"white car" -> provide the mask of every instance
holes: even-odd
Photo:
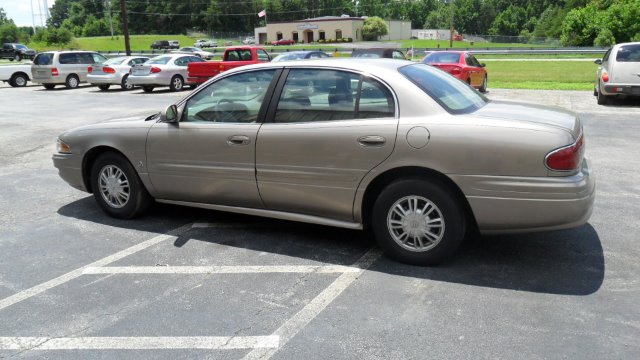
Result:
[[[594,91],[598,104],[603,105],[607,104],[610,98],[615,97],[640,97],[640,41],[633,43],[624,43],[615,45],[605,53],[602,59],[598,59],[594,62],[599,65],[597,73]]]
[[[14,65],[0,66],[0,81],[7,82],[10,86],[15,87],[22,87],[26,86],[28,81],[32,79],[31,70],[31,64],[26,64],[24,65]]]
[[[172,51],[172,53],[176,53],[189,54],[195,55],[203,59],[208,60],[212,59],[214,55],[213,53],[206,51],[205,51],[198,47],[184,47],[177,50]]]
[[[136,64],[141,64],[150,59],[148,57],[136,56],[124,56],[120,57],[112,58],[101,64],[95,64],[88,67],[87,81],[93,85],[97,85],[100,90],[104,91],[108,90],[111,85],[118,85],[124,90],[129,90],[133,89],[133,85],[128,82],[129,72],[132,66]]]
[[[201,40],[197,40],[194,44],[194,47],[202,48],[213,47],[217,47],[217,41],[213,40],[199,39]]]
[[[155,87],[168,86],[171,91],[178,91],[182,90],[185,84],[185,80],[188,76],[188,70],[187,65],[192,62],[200,62],[205,61],[195,55],[175,54],[168,54],[155,57],[142,64],[133,65],[128,79],[129,83],[135,86],[141,86],[145,92],[152,92]]]
[[[242,42],[243,44],[248,45],[255,44],[255,38],[253,37],[246,37]]]

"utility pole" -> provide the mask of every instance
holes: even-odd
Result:
[[[111,0],[105,0],[108,6],[108,12],[110,28],[111,35],[111,39],[113,40],[114,34],[113,30],[113,26],[111,10]]]
[[[454,17],[454,1],[452,0],[450,0],[450,8],[451,6],[450,15],[450,43],[449,48],[453,48],[454,28],[454,21],[453,23]]]
[[[120,0],[121,19],[123,24],[123,30],[125,42],[125,45],[126,55],[129,56],[131,55],[131,52],[129,36],[128,19],[127,10],[125,0]]]

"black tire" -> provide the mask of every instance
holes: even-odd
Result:
[[[128,79],[128,74],[122,78],[121,85],[120,85],[122,90],[131,90],[135,87],[133,85],[129,84]]]
[[[113,152],[108,152],[99,156],[94,162],[91,167],[91,187],[93,191],[94,197],[102,209],[108,214],[116,218],[129,219],[141,215],[149,208],[153,201],[130,162],[121,155]],[[124,201],[120,198],[111,197],[112,200],[107,200],[109,197],[107,189],[104,193],[101,191],[100,176],[103,171],[107,171],[107,168],[120,170],[124,179],[128,181],[129,186],[121,188],[124,193],[128,194],[128,198]],[[121,206],[112,205],[118,201],[123,201]],[[121,174],[116,171],[113,175]],[[122,177],[114,177],[114,180],[118,178],[123,179]]]
[[[20,54],[16,54],[14,58],[16,61],[20,61],[22,60],[22,56]]]
[[[17,73],[12,76],[9,82],[11,86],[18,87],[22,87],[26,86],[29,79],[27,75],[22,73]]]
[[[373,231],[378,242],[388,256],[403,263],[418,265],[434,265],[443,261],[455,253],[464,238],[466,229],[466,219],[463,206],[448,186],[437,181],[413,178],[407,178],[395,181],[386,187],[379,195],[374,204],[372,213],[371,224]],[[414,219],[405,216],[402,220],[394,219],[400,213],[391,211],[398,205],[410,198],[419,201],[415,207],[422,209],[409,214],[417,215]],[[417,236],[422,240],[410,239],[411,235],[406,237],[407,241],[402,245],[393,238],[400,233],[410,234],[411,227],[416,230],[426,227],[434,236],[433,241],[428,240],[428,236]],[[394,230],[389,227],[393,221],[405,224]],[[429,201],[434,208],[425,215],[420,212],[430,208],[425,206]],[[422,223],[422,219],[433,222],[431,226]],[[439,228],[438,222],[442,223]]]
[[[98,88],[102,91],[107,91],[110,87],[110,85],[106,84],[101,84],[103,85],[98,85]]]
[[[467,84],[470,86],[472,86],[471,83],[472,85],[471,78],[468,78],[467,80]]]
[[[176,75],[171,78],[169,88],[170,86],[170,91],[174,92],[176,91],[180,91],[184,89],[184,80],[181,76],[177,75]]]
[[[69,74],[71,75],[68,75],[65,81],[65,86],[69,89],[74,89],[78,87],[80,82],[78,76],[74,74]]]
[[[600,105],[607,105],[609,102],[609,97],[608,97],[605,95],[603,95],[599,88],[599,84],[598,86],[597,97],[597,104]]]
[[[54,84],[45,84],[43,85],[45,89],[50,90],[54,89],[56,85]]]
[[[12,61],[10,62],[14,61],[14,58],[10,58],[9,61]]]
[[[487,75],[485,75],[483,83],[479,90],[482,93],[486,93],[487,91],[488,79]]]
[[[143,86],[143,91],[147,93],[151,93],[154,89],[154,87],[152,86]]]

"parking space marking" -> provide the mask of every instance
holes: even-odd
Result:
[[[256,348],[246,355],[243,359],[268,359],[272,356],[298,333],[302,329],[309,323],[346,289],[370,266],[381,256],[381,252],[377,249],[371,249],[360,258],[353,266],[360,269],[360,271],[344,273],[312,300],[308,304],[276,330],[272,335],[279,336],[280,343],[278,348]]]
[[[297,266],[282,266],[134,266],[112,267],[85,267],[82,273],[85,274],[238,274],[261,273],[323,273],[327,274],[334,273],[356,273],[361,271],[361,268],[337,265],[319,266],[309,266],[305,265]]]
[[[128,256],[164,241],[176,238],[183,233],[191,229],[192,224],[190,223],[170,231],[165,234],[159,235],[150,239],[137,244],[84,266],[69,272],[58,277],[25,290],[19,292],[15,294],[0,300],[0,311],[10,306],[39,294],[45,291],[70,281],[82,275],[84,270],[89,267],[99,267],[107,265]]]
[[[0,337],[0,349],[5,350],[109,350],[115,349],[122,350],[178,349],[205,349],[209,350],[222,349],[265,349],[276,348],[280,345],[278,336],[248,336],[220,337],[210,336],[188,337],[85,337],[67,338],[31,337]]]

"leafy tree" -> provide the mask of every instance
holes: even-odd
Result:
[[[388,28],[386,22],[382,18],[374,16],[375,17],[369,17],[364,20],[362,31],[363,36],[365,39],[374,40],[381,36],[388,34]]]
[[[0,27],[0,43],[9,42],[17,42],[19,38],[18,29],[11,19],[3,23]]]
[[[511,5],[505,10],[497,15],[489,31],[490,35],[518,36],[526,19],[526,14],[524,8]]]
[[[9,21],[3,8],[1,6],[0,9],[0,25],[2,25],[8,21]]]

